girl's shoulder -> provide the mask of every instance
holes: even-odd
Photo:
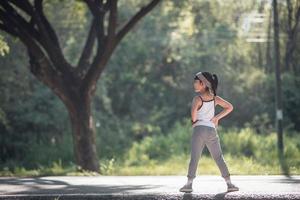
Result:
[[[211,97],[210,99],[206,99],[206,100],[200,95],[198,95],[202,102],[211,102],[215,100],[215,96]]]
[[[220,103],[218,102],[225,100],[223,98],[217,95],[214,97],[215,102],[218,103]]]
[[[193,97],[193,101],[200,102],[202,102],[203,101],[201,96],[200,95],[196,95]]]

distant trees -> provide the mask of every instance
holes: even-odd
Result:
[[[157,5],[160,0],[153,0],[142,8],[124,25],[120,28],[118,20],[118,0],[85,0],[83,1],[89,9],[93,16],[87,38],[79,60],[76,66],[72,66],[65,58],[63,54],[59,39],[53,27],[47,18],[44,11],[44,4],[43,0],[34,0],[32,4],[30,0],[8,0],[6,1],[0,1],[0,29],[13,36],[20,39],[26,47],[29,59],[31,73],[40,81],[50,88],[62,101],[68,110],[72,126],[74,146],[74,150],[77,164],[86,170],[99,171],[99,163],[96,151],[95,138],[95,127],[90,107],[96,88],[97,81],[116,47],[124,37],[134,26],[139,21]]]
[[[220,79],[218,94],[230,100],[235,106],[235,112],[222,121],[221,125],[226,128],[231,127],[241,128],[245,126],[253,127],[257,134],[268,134],[274,131],[275,120],[274,57],[272,1],[242,1],[228,0],[224,1],[214,0],[207,1],[189,0],[181,1],[172,0],[161,2],[162,6],[157,7],[135,28],[121,40],[122,44],[114,48],[114,52],[99,75],[91,109],[95,126],[90,128],[96,132],[97,151],[101,159],[108,159],[118,156],[122,157],[133,144],[147,136],[170,134],[175,123],[183,121],[189,114],[190,100],[194,93],[191,87],[193,73],[204,69],[216,73]],[[51,95],[51,91],[35,80],[26,67],[41,75],[45,69],[33,64],[28,66],[26,48],[17,37],[11,37],[2,30],[0,38],[0,55],[10,50],[9,55],[0,56],[0,150],[1,166],[22,166],[34,169],[40,165],[49,165],[61,158],[65,166],[73,161],[71,139],[67,113],[59,99]],[[60,47],[75,79],[81,81],[93,64],[99,44],[97,34],[89,29],[96,30],[92,26],[94,15],[85,1],[71,1],[45,0],[42,5],[44,13],[58,37]],[[290,69],[285,68],[288,19],[288,4],[284,1],[278,1],[279,37],[280,58],[282,75],[283,111],[284,116],[282,122],[284,130],[300,131],[299,111],[300,107],[300,95],[297,91],[300,86],[299,71],[300,54],[299,35],[299,25],[295,29],[293,53],[290,59]],[[243,23],[253,12],[260,13],[267,18],[260,25],[262,36],[268,35],[269,42],[254,43],[248,42],[239,34]],[[138,0],[118,1],[118,20],[116,34],[139,9],[146,1]],[[52,77],[63,81],[77,103],[85,100],[78,91],[80,83],[67,82],[59,69],[55,67],[47,51],[39,42],[35,41],[41,49],[57,75]],[[8,0],[6,1],[20,15],[40,33],[38,26],[31,17],[14,4],[24,2]],[[292,10],[292,29],[297,24],[296,15],[299,4],[297,0],[291,0]],[[94,43],[92,50],[85,47],[89,37]],[[107,39],[109,21],[104,21],[105,37]],[[105,20],[109,20],[110,11],[107,3],[106,9]],[[0,0],[0,11],[3,15],[6,11]],[[43,155],[48,155],[47,160],[32,152],[39,152]],[[0,17],[0,26],[6,26],[1,19],[10,15]],[[88,58],[82,54],[90,51],[92,55]],[[100,168],[105,168],[105,162],[100,162]],[[11,30],[23,31],[27,30],[15,28]],[[90,125],[85,118],[82,123]],[[34,8],[34,1],[30,0],[31,4]],[[49,44],[55,47],[55,42]],[[79,128],[73,125],[73,130]],[[45,60],[33,59],[40,62]]]

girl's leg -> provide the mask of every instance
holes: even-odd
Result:
[[[211,154],[219,168],[221,172],[222,176],[225,180],[227,185],[227,191],[229,192],[234,191],[238,191],[239,189],[238,187],[231,183],[230,176],[226,163],[222,154],[221,146],[220,144],[219,137],[216,130],[214,129],[212,129],[211,134],[206,144]]]
[[[230,176],[226,176],[228,177],[224,177],[226,183],[228,184],[232,183],[231,182]]]
[[[204,131],[206,131],[204,126],[195,126],[193,129],[193,134],[191,140],[191,156],[189,164],[188,173],[187,175],[188,179],[188,183],[191,183],[196,176],[196,174],[199,158],[201,157],[202,151],[204,147],[205,143],[202,136]]]
[[[206,144],[209,151],[211,155],[215,161],[221,173],[223,178],[228,181],[230,181],[230,174],[226,163],[223,156],[221,147],[219,139],[219,137],[216,130],[212,128],[208,139]]]

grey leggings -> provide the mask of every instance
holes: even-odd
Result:
[[[202,125],[198,125],[193,128],[193,132],[191,140],[191,156],[189,164],[188,174],[187,177],[191,179],[193,179],[196,177],[196,173],[199,159],[201,157],[202,151],[205,145],[206,145],[211,155],[215,161],[221,173],[223,178],[230,176],[226,163],[222,154],[222,152],[220,144],[219,137],[216,129],[212,127]]]

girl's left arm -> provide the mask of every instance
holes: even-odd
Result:
[[[213,117],[216,118],[218,120],[219,120],[227,115],[231,112],[232,112],[233,108],[233,105],[229,102],[219,96],[216,96],[215,99],[215,104],[218,105],[219,105],[224,108],[222,111],[215,116]]]

